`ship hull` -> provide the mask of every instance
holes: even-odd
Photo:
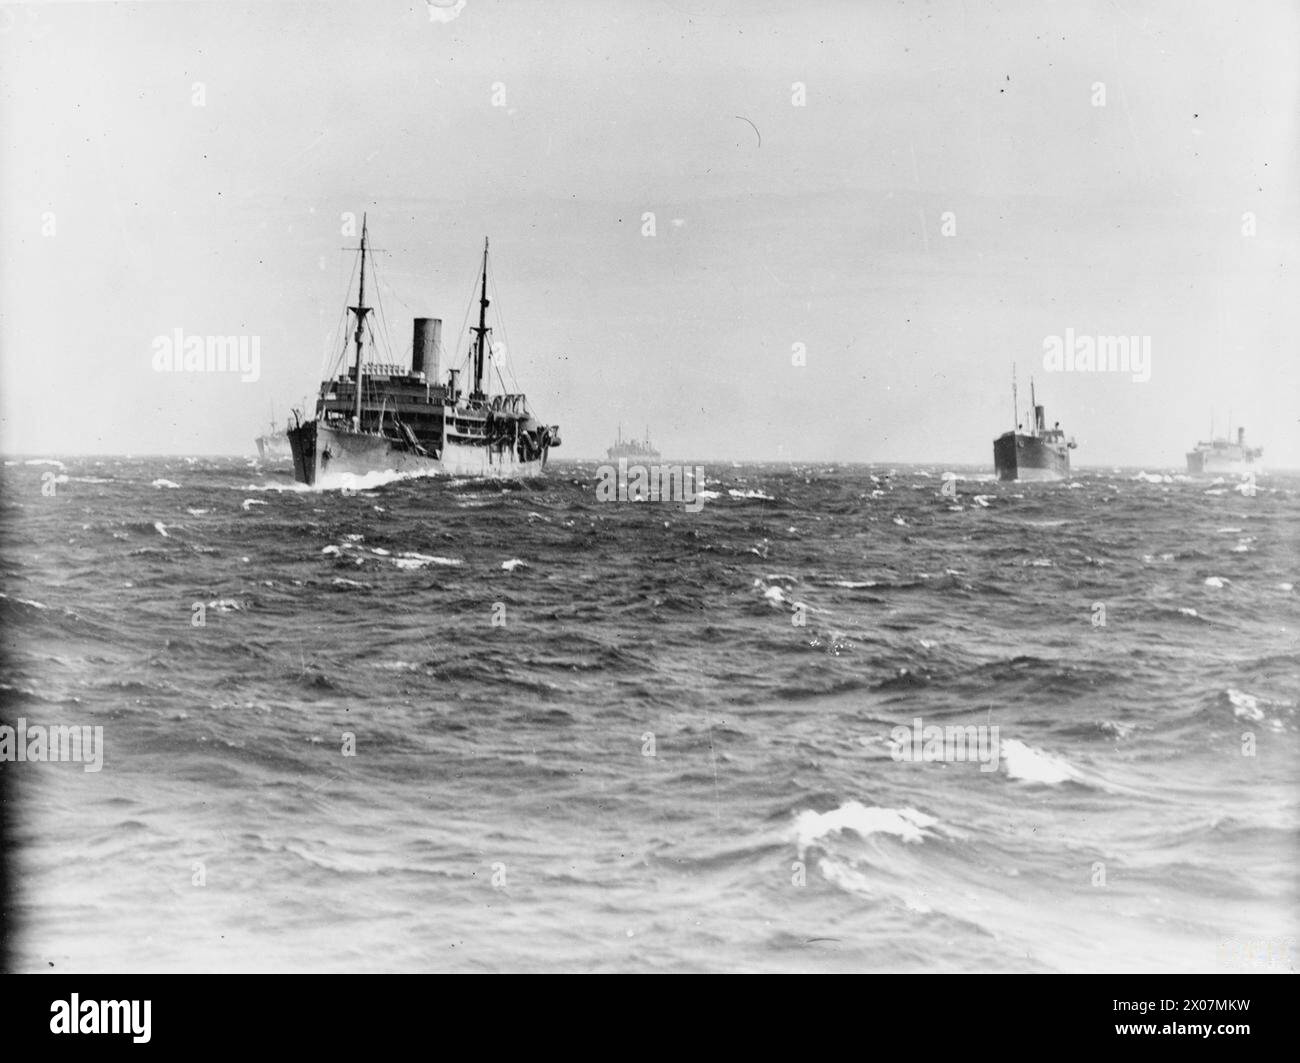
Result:
[[[324,489],[351,486],[359,478],[375,474],[440,475],[508,479],[537,477],[545,474],[546,453],[538,460],[524,461],[508,446],[469,445],[446,442],[437,456],[419,453],[391,438],[311,421],[291,429],[288,436],[293,455],[295,479],[299,482]]]
[[[611,461],[625,460],[629,462],[656,463],[660,461],[661,457],[660,453],[656,451],[650,451],[638,452],[616,446],[607,450],[607,458]]]
[[[260,437],[255,440],[258,450],[259,460],[275,460],[289,457],[291,453],[291,448],[286,438],[278,436],[273,438],[267,437]]]
[[[1209,476],[1232,475],[1244,476],[1252,473],[1259,475],[1263,473],[1262,463],[1255,461],[1229,459],[1194,451],[1186,454],[1188,474],[1195,476]]]
[[[994,441],[994,461],[998,479],[1005,481],[1034,482],[1057,482],[1067,478],[1070,472],[1069,451],[1067,445],[1047,442],[1035,437],[1008,432]]]

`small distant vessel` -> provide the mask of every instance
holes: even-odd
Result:
[[[461,368],[450,368],[444,381],[440,376],[442,319],[414,317],[411,363],[409,367],[362,356],[367,336],[376,349],[372,308],[366,304],[367,263],[370,255],[367,222],[363,215],[356,304],[347,308],[355,318],[354,365],[321,383],[314,418],[306,421],[298,410],[289,433],[296,481],[322,487],[346,486],[352,477],[389,472],[493,478],[524,478],[544,475],[550,450],[561,445],[559,426],[542,424],[534,416],[523,393],[488,393],[485,371],[494,354],[487,322],[488,245],[485,239],[481,270],[478,323],[465,357],[470,373],[467,388],[460,385]]]
[[[661,456],[659,452],[650,441],[650,433],[647,425],[645,440],[622,439],[620,424],[616,442],[607,452],[608,460],[618,460],[622,459],[654,462],[659,460]]]
[[[277,429],[273,408],[271,418],[266,432],[255,439],[259,457],[262,461],[283,459],[291,456],[291,450],[287,433],[291,426],[291,422],[287,422],[284,429]]]
[[[1244,441],[1244,427],[1238,427],[1236,443],[1230,442],[1229,438],[1214,438],[1212,429],[1210,441],[1198,442],[1194,450],[1186,454],[1188,474],[1193,475],[1234,475],[1259,474],[1263,472],[1262,457],[1263,447],[1248,447]]]
[[[1077,446],[1073,439],[1067,441],[1058,421],[1051,429],[1046,428],[1044,407],[1036,402],[1033,382],[1031,377],[1032,429],[1027,433],[1021,431],[1022,425],[1017,423],[1015,430],[1007,432],[994,440],[994,461],[998,479],[1005,481],[1061,481],[1070,474],[1070,451]],[[1018,418],[1018,399],[1013,375],[1013,407]]]

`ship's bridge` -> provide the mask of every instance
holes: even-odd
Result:
[[[404,378],[412,376],[424,376],[407,366],[393,363],[377,363],[367,362],[364,367],[364,376],[371,378]],[[346,372],[339,375],[339,381],[349,381],[355,378],[355,367],[350,367]]]

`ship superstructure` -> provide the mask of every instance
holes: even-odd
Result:
[[[297,481],[322,487],[347,486],[352,478],[386,472],[515,478],[543,475],[550,449],[560,445],[559,425],[544,425],[535,418],[524,394],[504,391],[489,395],[484,372],[491,357],[491,329],[488,325],[488,242],[483,247],[478,325],[469,330],[473,337],[466,354],[470,378],[462,386],[460,368],[449,368],[445,379],[441,376],[442,319],[414,318],[410,367],[364,358],[367,342],[374,348],[372,308],[366,302],[368,227],[363,216],[356,305],[347,307],[355,323],[353,365],[321,383],[313,420],[301,419],[288,431]]]

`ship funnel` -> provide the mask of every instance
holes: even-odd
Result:
[[[1035,426],[1037,434],[1045,432],[1045,409],[1043,405],[1035,405],[1034,409],[1035,415]]]
[[[439,353],[441,338],[442,320],[437,318],[414,318],[413,323],[412,374],[424,373],[429,380],[437,382],[439,371]]]
[[[1244,444],[1244,427],[1238,427],[1238,437],[1237,441],[1239,446]]]

